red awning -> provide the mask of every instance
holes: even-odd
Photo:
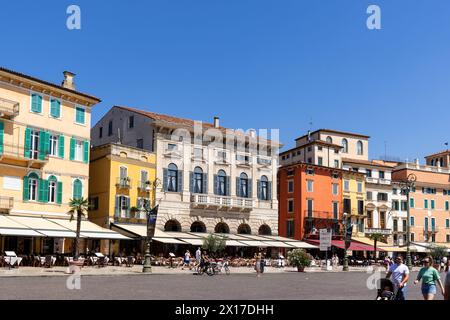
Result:
[[[361,243],[356,241],[352,241],[350,246],[348,250],[355,251],[374,251],[374,247],[366,244]],[[334,246],[341,249],[345,249],[345,241],[341,240],[332,240],[332,246]],[[307,240],[307,242],[311,242],[309,243],[319,246],[321,241],[317,240]],[[384,251],[384,250],[377,247],[377,251]]]

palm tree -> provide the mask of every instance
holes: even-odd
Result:
[[[82,216],[86,215],[87,212],[89,207],[89,203],[88,199],[86,199],[82,197],[83,198],[71,199],[70,198],[69,204],[70,208],[71,208],[69,212],[70,216],[70,221],[72,221],[76,215],[77,223],[77,225],[75,243],[75,249],[74,260],[77,261],[79,256],[79,242],[81,226]]]
[[[374,241],[374,252],[375,262],[377,262],[377,244],[379,241],[383,242],[384,240],[384,235],[383,235],[379,233],[374,233],[369,236],[370,239]]]

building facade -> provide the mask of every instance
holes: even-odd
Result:
[[[64,72],[65,78],[62,85],[57,85],[10,70],[0,68],[0,213],[8,216],[5,221],[21,222],[20,217],[43,217],[64,219],[68,217],[70,198],[88,198],[90,132],[91,110],[94,105],[101,101],[97,98],[75,91],[72,72]],[[45,233],[32,231],[17,231],[18,236],[10,235],[6,227],[2,232],[2,250],[7,249],[18,250],[18,252],[53,252],[57,245],[61,251],[69,250],[71,242],[64,243],[64,238],[54,238]]]
[[[342,230],[342,177],[343,171],[338,169],[302,163],[299,163],[280,167],[278,174],[279,187],[279,231],[281,236],[301,240],[318,236],[318,230],[325,228],[332,230],[333,235],[338,235]]]
[[[151,152],[141,149],[118,144],[109,143],[91,149],[90,164],[90,174],[89,197],[91,205],[89,216],[89,220],[105,228],[110,228],[112,223],[136,224],[147,225],[147,212],[155,204],[153,188],[156,177],[156,155]],[[105,251],[111,250],[116,254],[122,251],[119,242],[105,240],[101,243]]]
[[[158,228],[165,231],[246,234],[278,234],[278,206],[276,184],[278,161],[277,152],[279,144],[257,136],[254,132],[245,134],[220,126],[218,117],[214,119],[214,123],[200,123],[190,120],[123,107],[114,107],[92,128],[93,142],[95,146],[111,142],[117,142],[156,153],[156,177],[162,183],[156,194],[156,203],[160,204],[157,224]]]
[[[411,236],[411,241],[421,243],[450,243],[450,184],[449,180],[450,174],[450,170],[440,166],[436,166],[420,165],[418,161],[415,163],[405,163],[401,164],[394,169],[393,174],[394,180],[399,181],[405,181],[411,173],[417,177],[416,185],[410,194]]]

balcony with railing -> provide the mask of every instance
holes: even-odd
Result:
[[[138,188],[140,192],[150,192],[152,187],[151,182],[149,181],[138,181]]]
[[[251,166],[252,158],[250,155],[246,155],[238,154],[236,156],[236,165],[241,166],[247,166],[245,167]]]
[[[430,226],[428,227],[424,227],[423,230],[424,235],[430,235],[437,234],[439,232],[439,228],[435,226]]]
[[[132,187],[132,183],[131,178],[127,177],[121,177],[123,178],[118,177],[116,181],[116,187],[120,189],[130,189]]]
[[[244,198],[223,196],[203,194],[191,194],[191,203],[194,208],[199,208],[220,210],[233,211],[251,211],[254,206],[253,200],[248,198]]]
[[[19,107],[21,105],[17,102],[2,98],[0,98],[0,118],[11,119],[15,118],[19,113]]]
[[[48,153],[42,153],[37,150],[25,150],[25,148],[19,145],[5,143],[2,145],[0,145],[0,160],[4,163],[13,165],[24,166],[29,168],[34,167],[40,168],[45,165],[49,161],[49,157]]]
[[[337,216],[332,212],[324,211],[304,210],[304,229],[305,237],[310,237],[318,234],[318,230],[323,229],[327,229],[332,230],[332,235],[341,235],[343,228],[343,223],[342,219],[338,216]]]
[[[8,197],[0,196],[0,212],[9,212],[13,207],[14,202],[14,198],[12,197]]]
[[[384,178],[366,177],[366,182],[368,183],[375,184],[386,185],[390,185],[392,181]]]

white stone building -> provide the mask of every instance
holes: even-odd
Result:
[[[278,235],[277,171],[279,144],[256,136],[256,132],[252,131],[247,134],[221,127],[218,118],[214,118],[214,123],[201,123],[190,120],[123,107],[114,107],[92,128],[92,139],[94,147],[109,142],[120,143],[148,150],[157,153],[157,177],[161,183],[156,194],[156,201],[160,204],[157,225],[159,229],[167,231],[200,232],[217,233]]]

